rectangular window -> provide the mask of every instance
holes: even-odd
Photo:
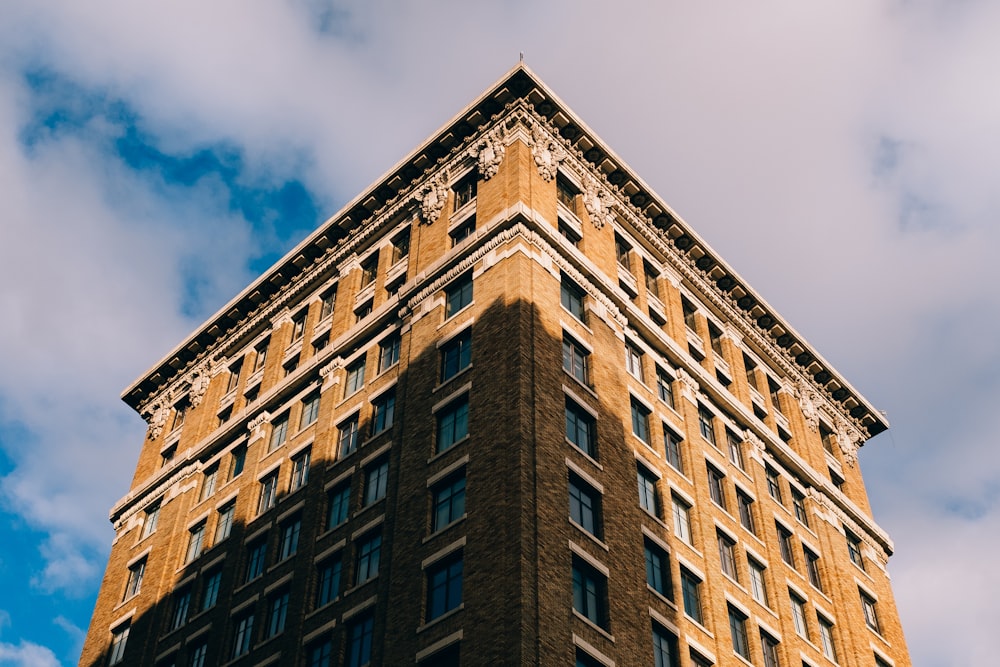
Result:
[[[881,632],[877,614],[876,601],[871,597],[859,589],[860,597],[866,624],[869,628],[877,633]]]
[[[803,550],[808,577],[810,584],[818,590],[823,591],[820,575],[819,566],[819,556],[803,546]]]
[[[364,496],[364,506],[368,506],[385,497],[387,489],[388,477],[388,460],[383,460],[374,464],[366,469],[365,473]]]
[[[155,532],[158,522],[158,518],[160,510],[160,501],[158,501],[146,509],[144,519],[142,531],[142,538],[147,537]]]
[[[766,466],[765,469],[768,491],[771,497],[780,504],[783,504],[783,502],[778,472],[769,466]]]
[[[204,611],[213,607],[217,604],[219,592],[221,587],[222,573],[222,569],[217,569],[206,576],[202,595],[201,610]]]
[[[208,647],[207,642],[203,642],[195,647],[191,654],[189,665],[189,667],[205,667]]]
[[[739,516],[741,525],[752,534],[756,535],[755,526],[753,515],[753,507],[754,500],[737,488],[736,494],[739,510]]]
[[[675,408],[674,398],[672,386],[673,378],[661,369],[657,369],[657,387],[658,397],[670,407]]]
[[[174,416],[171,427],[171,431],[177,430],[183,426],[190,404],[189,399],[185,397],[175,404],[174,409]]]
[[[317,391],[303,399],[302,404],[302,408],[299,425],[300,430],[303,429],[316,422],[318,418],[320,401],[320,393]]]
[[[780,524],[776,522],[776,527],[778,538],[779,548],[782,559],[785,563],[794,568],[795,566],[791,541],[792,535],[790,531]]]
[[[222,507],[218,511],[218,518],[215,535],[214,543],[217,544],[228,538],[231,533],[237,501],[233,500]]]
[[[672,494],[672,511],[675,535],[685,543],[691,544],[690,505],[683,501],[677,496]]]
[[[830,477],[831,481],[838,491],[842,492],[844,491],[843,487],[845,482],[844,478],[831,467],[828,467],[828,473]]]
[[[589,372],[588,372],[590,352],[570,337],[564,334],[562,343],[563,359],[563,369],[583,384],[589,384]]]
[[[204,545],[205,522],[202,522],[190,529],[188,545],[186,555],[185,563],[190,563],[201,555]]]
[[[374,622],[372,614],[367,614],[348,623],[346,632],[347,640],[345,667],[364,667],[371,664],[371,656],[373,629]]]
[[[430,621],[458,607],[462,602],[463,574],[463,563],[461,551],[456,556],[452,556],[445,560],[434,564],[427,569],[427,593],[426,620]]]
[[[244,580],[245,583],[253,580],[262,575],[264,570],[266,558],[267,546],[267,539],[263,538],[247,546],[247,563],[246,574]]]
[[[593,417],[581,407],[566,397],[565,404],[566,439],[592,458],[596,458],[595,443],[595,423]]]
[[[578,192],[575,186],[569,182],[559,173],[556,179],[557,200],[570,211],[575,213],[576,196]]]
[[[558,219],[558,232],[569,241],[569,243],[575,247],[579,247],[579,243],[581,238],[577,231],[574,229],[561,218]]]
[[[690,303],[687,299],[682,298],[682,304],[683,316],[686,327],[693,332],[697,332],[696,317],[697,310],[694,305]]]
[[[314,340],[313,345],[313,355],[317,354],[321,351],[326,348],[329,343],[330,337],[329,331]]]
[[[296,355],[284,363],[282,367],[283,369],[283,373],[286,377],[294,372],[298,367],[300,355],[296,354]]]
[[[637,464],[637,476],[639,500],[640,507],[657,518],[661,517],[661,505],[656,485],[657,479],[654,475],[641,464]]]
[[[247,449],[247,445],[240,445],[232,450],[230,472],[230,479],[238,477],[242,472],[245,466],[245,461]]]
[[[863,555],[861,549],[861,539],[849,531],[845,531],[847,544],[851,561],[863,570],[865,569]]]
[[[257,515],[261,514],[275,506],[278,480],[277,470],[260,481],[260,491]]]
[[[643,353],[632,344],[625,343],[625,363],[626,371],[641,382],[644,378],[642,364]]]
[[[714,417],[711,411],[703,406],[699,405],[698,413],[699,425],[699,431],[702,437],[715,447],[716,445],[714,430]]]
[[[206,470],[203,475],[201,490],[199,498],[199,502],[203,501],[215,493],[217,479],[218,467],[217,465]]]
[[[255,347],[255,352],[254,373],[261,371],[264,367],[266,362],[268,346],[269,346],[269,339],[259,344]]]
[[[288,414],[286,413],[272,422],[272,429],[268,447],[268,452],[273,451],[278,447],[285,443],[287,439],[288,427]]]
[[[724,357],[722,345],[722,333],[712,322],[708,322],[708,330],[711,348],[716,355],[720,358]]]
[[[437,417],[437,451],[442,452],[451,447],[468,435],[468,421],[469,399],[467,394],[438,412]]]
[[[393,389],[382,394],[373,400],[372,431],[373,435],[381,433],[392,427],[394,421],[395,405],[395,390]]]
[[[583,290],[565,276],[561,277],[561,305],[568,311],[578,320],[584,322],[584,294]]]
[[[374,282],[377,275],[379,254],[377,251],[372,253],[369,257],[365,259],[361,265],[361,280],[360,289],[363,289]]]
[[[451,187],[454,193],[454,201],[455,203],[454,210],[458,210],[476,198],[477,188],[477,178],[476,173],[474,170]]]
[[[279,555],[279,562],[284,560],[292,556],[297,553],[301,528],[301,517],[297,516],[286,521],[280,528],[279,547],[278,551]]]
[[[290,486],[290,490],[294,491],[301,488],[307,484],[311,462],[311,450],[308,448],[292,458],[292,473]]]
[[[356,451],[358,443],[358,415],[356,414],[347,419],[338,426],[338,436],[339,454],[338,458],[342,459]]]
[[[783,413],[780,407],[779,392],[781,388],[772,378],[768,377],[767,381],[769,393],[773,409],[779,413]]]
[[[644,538],[644,549],[647,585],[655,591],[668,599],[673,599],[673,594],[670,576],[669,558],[667,552],[647,538]]]
[[[317,579],[316,608],[324,606],[335,600],[339,594],[342,569],[342,560],[340,554],[338,554],[324,561],[317,566]]]
[[[289,599],[289,591],[286,590],[275,595],[270,599],[269,603],[268,624],[266,630],[266,638],[272,637],[284,631],[286,621]]]
[[[727,605],[732,645],[734,652],[749,661],[750,656],[746,630],[746,621],[747,617],[741,612],[731,605]]]
[[[346,482],[337,486],[330,491],[328,495],[328,507],[327,524],[326,528],[330,530],[346,522],[348,517],[349,511],[350,483]]]
[[[160,457],[160,468],[168,466],[172,461],[176,453],[177,449],[176,444],[162,451]]]
[[[764,667],[780,667],[778,652],[778,641],[762,630],[760,633],[760,637],[764,662]]]
[[[674,469],[683,474],[684,470],[680,442],[681,438],[665,425],[663,425],[664,441],[664,447],[667,461]]]
[[[743,359],[745,370],[745,375],[749,386],[754,389],[758,389],[755,371],[757,367],[756,363],[745,354],[744,353]]]
[[[835,457],[834,436],[832,431],[822,423],[820,423],[819,428],[822,444],[825,452]]]
[[[631,270],[630,256],[631,248],[625,240],[616,234],[615,237],[615,243],[616,257],[618,264],[628,271]]]
[[[670,632],[658,624],[654,622],[652,630],[654,657],[654,667],[678,667],[679,663],[677,643],[677,638]]]
[[[321,295],[321,299],[320,320],[324,320],[333,314],[335,307],[337,292],[336,284]]]
[[[720,531],[717,531],[717,542],[722,572],[727,576],[735,580],[737,579],[737,570],[735,558],[735,541]]]
[[[352,395],[358,391],[363,387],[365,380],[366,359],[364,355],[359,359],[348,367],[347,370],[345,388],[345,397]]]
[[[140,593],[146,567],[146,557],[129,566],[126,589],[123,600],[126,600],[135,596]]]
[[[716,469],[711,464],[707,464],[707,474],[710,496],[713,502],[723,509],[727,510],[726,497],[724,483],[724,474]]]
[[[401,339],[398,334],[390,336],[382,341],[379,346],[379,371],[380,373],[385,371],[399,362],[401,345]]]
[[[631,401],[631,409],[632,431],[636,437],[648,445],[650,441],[649,428],[649,419],[650,411],[644,405],[633,398]]]
[[[741,439],[727,429],[727,438],[729,458],[732,463],[742,470],[745,470]]]
[[[447,342],[441,349],[441,381],[444,382],[453,377],[466,368],[471,364],[471,354],[472,332],[470,327]]]
[[[765,567],[752,559],[748,558],[750,575],[751,591],[753,598],[764,606],[768,606],[765,576]]]
[[[569,493],[570,515],[571,520],[596,538],[600,539],[602,534],[601,527],[601,494],[576,475],[570,473],[569,480]]]
[[[589,620],[600,627],[608,630],[607,605],[607,580],[601,573],[574,554],[572,558],[573,604],[575,610]]]
[[[399,233],[396,237],[392,239],[392,246],[391,265],[394,265],[403,259],[408,256],[410,248],[410,241],[411,235],[410,228],[407,228]]]
[[[796,633],[807,640],[809,640],[809,635],[808,628],[805,617],[805,601],[790,591],[790,600],[793,622]]]
[[[246,654],[250,651],[253,641],[254,614],[252,612],[243,615],[236,620],[235,625],[233,644],[232,658],[236,658]]]
[[[472,303],[473,295],[473,278],[471,272],[453,282],[445,291],[446,299],[446,306],[445,317],[448,318],[454,315]]]
[[[476,227],[476,221],[475,216],[471,217],[465,222],[451,230],[449,234],[451,241],[451,246],[454,247],[472,235],[475,231]]]
[[[368,581],[378,575],[381,546],[381,534],[377,532],[360,539],[356,544],[355,584],[359,585]]]
[[[130,625],[127,623],[112,630],[112,638],[108,665],[115,665],[123,663],[124,655],[130,629]]]
[[[191,592],[190,588],[187,588],[175,593],[173,597],[173,610],[171,615],[169,628],[171,631],[179,628],[187,622],[191,599]]]
[[[313,643],[306,648],[307,656],[306,667],[328,667],[332,664],[333,644],[331,639],[327,638]]]
[[[659,299],[658,274],[654,268],[648,263],[643,262],[645,285],[648,294],[653,296]]]
[[[794,487],[790,487],[793,505],[794,513],[798,521],[807,527],[809,526],[808,515],[806,511],[804,495]]]
[[[818,615],[818,622],[820,630],[822,648],[824,656],[834,662],[838,662],[833,633],[833,624],[823,617]]]
[[[304,334],[307,312],[304,310],[292,317],[292,333],[290,342],[293,343],[302,339]]]
[[[682,566],[680,570],[682,592],[684,612],[690,618],[700,624],[703,622],[700,592],[701,579]]]
[[[354,310],[355,319],[355,323],[360,322],[373,313],[373,299],[370,299]]]
[[[465,513],[465,478],[464,473],[459,477],[453,478],[435,487],[433,494],[433,503],[434,511],[432,517],[432,531],[440,530],[461,518]]]

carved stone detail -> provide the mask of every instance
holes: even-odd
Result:
[[[194,370],[191,376],[191,387],[189,395],[190,405],[194,408],[198,407],[202,401],[209,385],[212,375],[212,367],[210,362],[207,362]]]
[[[696,379],[683,368],[678,368],[677,373],[678,377],[681,381],[681,395],[693,403],[697,404],[697,396],[699,392],[699,385]]]
[[[845,420],[841,420],[838,425],[837,440],[845,461],[851,468],[855,467],[857,460],[857,452],[864,440],[862,434],[853,426]]]
[[[435,177],[425,184],[421,192],[421,219],[424,224],[431,224],[439,218],[447,200],[448,194],[448,177],[446,172],[442,171]]]
[[[546,181],[551,181],[556,177],[559,165],[567,156],[566,151],[557,143],[551,139],[541,124],[536,121],[532,126],[532,132],[531,149],[535,164],[541,177]]]
[[[322,385],[321,390],[325,390],[340,383],[340,376],[338,372],[344,366],[342,357],[336,357],[319,369],[319,373],[322,380]]]
[[[149,434],[149,439],[154,440],[161,434],[165,426],[170,410],[169,406],[164,405],[160,403],[154,403],[151,407],[151,411],[147,418],[150,425]]]
[[[582,196],[583,202],[592,223],[597,229],[601,229],[606,224],[610,224],[614,218],[613,207],[613,199],[598,183],[596,179],[589,177],[586,182],[585,189]]]
[[[801,410],[805,421],[809,428],[814,432],[818,431],[820,415],[817,406],[820,400],[818,395],[806,381],[800,380],[795,392],[799,400]]]
[[[764,441],[755,433],[749,429],[744,430],[744,437],[746,442],[749,443],[752,449],[752,456],[757,459],[763,461],[763,458],[766,448]]]
[[[486,134],[472,150],[472,155],[476,158],[478,171],[484,180],[488,180],[496,174],[505,155],[506,146],[505,141],[505,130],[502,123]]]
[[[248,429],[252,432],[270,421],[271,417],[270,413],[266,411],[263,411],[252,419],[248,424]]]

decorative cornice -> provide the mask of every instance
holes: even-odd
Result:
[[[441,170],[421,188],[420,199],[420,205],[421,221],[425,224],[431,224],[439,218],[448,198],[448,174],[446,170]]]
[[[685,368],[677,367],[677,373],[678,377],[681,381],[681,394],[691,402],[697,405],[698,396],[700,389],[698,382]]]
[[[602,187],[594,177],[588,173],[585,182],[585,187],[582,197],[583,203],[592,223],[597,229],[601,229],[606,224],[610,224],[614,219],[614,201],[606,187]]]
[[[541,177],[546,181],[551,181],[556,177],[560,163],[567,157],[567,152],[551,133],[543,129],[542,124],[536,119],[531,126],[531,134],[532,138],[530,146],[536,167]]]
[[[484,180],[488,180],[496,174],[505,155],[506,148],[504,127],[502,123],[483,135],[482,139],[473,147],[472,154],[477,161],[478,172]]]
[[[199,471],[199,466],[195,461],[185,466],[179,467],[167,475],[150,489],[143,485],[136,488],[117,503],[108,514],[116,532],[133,516],[150,503],[131,503],[141,496],[153,500],[163,496],[167,489]],[[123,511],[125,507],[129,508]]]
[[[190,405],[194,408],[198,407],[203,399],[211,380],[213,365],[210,361],[206,360],[190,374],[190,379],[191,387],[189,395]]]
[[[849,530],[871,548],[883,568],[887,565],[889,557],[893,547],[892,542],[889,536],[876,527],[874,537],[870,530],[862,526],[848,516],[836,503],[823,492],[815,488],[809,488],[806,493],[814,502],[822,507],[829,513],[833,515]]]

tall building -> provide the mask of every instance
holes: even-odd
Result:
[[[862,442],[888,427],[884,418],[529,70],[520,64],[212,317],[125,391],[122,398],[150,423],[130,491],[110,510],[116,536],[82,657],[83,665],[369,665],[784,666],[903,667],[910,664],[886,569],[892,541],[873,520],[856,457]]]

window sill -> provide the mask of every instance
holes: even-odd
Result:
[[[469,364],[449,377],[444,379],[432,389],[432,394],[451,384],[456,378],[459,378],[468,372],[472,368],[473,364],[470,362]]]
[[[437,452],[427,459],[427,464],[430,464],[454,450],[460,445],[470,440],[471,436],[467,434],[447,447],[446,449]]]
[[[342,597],[345,598],[356,591],[361,589],[374,582],[378,580],[378,574],[377,574],[362,582],[358,583],[351,587],[344,590]]]
[[[315,608],[304,616],[302,620],[306,621],[315,616],[325,611],[330,609],[333,605],[341,600],[341,595],[339,594],[322,605]]]
[[[647,590],[657,598],[658,600],[667,605],[676,612],[678,609],[677,605],[671,600],[651,586],[647,582],[646,586]]]
[[[425,544],[437,538],[441,535],[448,531],[453,527],[463,522],[466,518],[468,514],[464,514],[445,526],[438,529],[434,532],[422,538],[422,544]]]
[[[446,315],[444,321],[436,328],[439,330],[445,326],[453,322],[455,318],[469,311],[476,304],[474,299],[467,304],[463,306],[458,310],[450,314]]]
[[[573,611],[573,615],[578,619],[601,634],[603,636],[610,641],[614,643],[616,641],[614,637],[611,633],[588,618],[574,608]]]
[[[431,627],[432,627],[446,620],[447,619],[457,615],[464,610],[464,601],[456,607],[444,613],[437,617],[426,622],[416,629],[416,633],[420,633]]]
[[[595,399],[599,399],[598,395],[591,385],[581,380],[571,373],[563,366],[563,371],[566,376],[572,379],[576,386],[586,391]]]
[[[564,441],[571,447],[574,452],[576,452],[585,458],[588,462],[594,466],[599,470],[603,471],[604,469],[602,465],[595,459],[575,444],[568,440]]]
[[[586,536],[590,541],[594,543],[606,552],[609,552],[609,548],[607,544],[587,530],[587,529],[570,518],[568,522]]]

